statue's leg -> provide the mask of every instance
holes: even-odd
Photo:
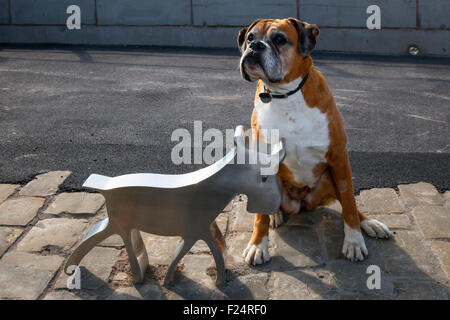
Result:
[[[68,275],[67,268],[73,265],[78,265],[84,256],[99,243],[101,242],[113,234],[118,232],[116,230],[110,222],[108,218],[105,218],[93,226],[86,235],[83,239],[78,246],[70,256],[65,266],[64,271]]]
[[[211,225],[211,236],[206,238],[205,241],[210,249],[213,255],[216,264],[217,272],[216,285],[220,285],[224,283],[225,277],[225,265],[223,255],[225,248],[225,241],[223,237],[214,220],[214,222]]]
[[[176,268],[179,261],[187,254],[194,244],[197,241],[189,238],[185,238],[187,239],[181,239],[181,240],[178,244],[176,249],[173,255],[173,257],[166,274],[164,281],[164,285],[166,285],[170,283],[173,279]]]
[[[147,252],[144,243],[138,229],[132,229],[122,237],[124,240],[133,275],[133,281],[136,283],[143,281],[145,272],[149,264]]]

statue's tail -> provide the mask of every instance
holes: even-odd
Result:
[[[108,183],[111,178],[112,177],[109,177],[97,174],[91,174],[85,182],[84,181],[83,187],[86,188],[95,190],[100,191],[109,189],[108,188]]]

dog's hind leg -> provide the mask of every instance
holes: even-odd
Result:
[[[217,225],[218,224],[214,221],[213,221],[210,226],[210,232],[215,242],[219,248],[223,254],[226,248],[226,243],[225,239]]]
[[[145,246],[141,236],[139,230],[133,229],[125,234],[125,237],[122,237],[124,240],[132,271],[133,277],[133,281],[136,283],[143,281],[145,272],[149,264],[147,252]]]
[[[86,235],[78,246],[70,256],[65,266],[64,271],[68,275],[68,267],[74,265],[78,265],[85,255],[91,250],[98,244],[113,234],[118,232],[117,231],[110,222],[108,218],[105,218],[92,227]]]
[[[173,279],[176,267],[178,263],[188,252],[196,242],[196,238],[195,240],[191,238],[184,238],[179,242],[175,251],[173,257],[166,274],[163,285],[165,286],[166,285],[170,283]]]

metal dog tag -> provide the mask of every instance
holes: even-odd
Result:
[[[269,93],[263,92],[264,93],[260,93],[259,96],[262,102],[265,103],[269,103],[272,99],[271,95]]]

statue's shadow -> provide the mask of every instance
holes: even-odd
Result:
[[[135,299],[139,296],[144,299],[282,299],[449,299],[449,284],[436,258],[417,237],[413,227],[392,229],[393,238],[387,239],[374,239],[363,233],[369,255],[366,260],[359,262],[349,262],[341,252],[344,238],[343,223],[339,213],[324,207],[313,212],[304,212],[296,216],[285,215],[285,223],[278,228],[270,231],[270,247],[271,259],[266,265],[248,266],[243,259],[241,263],[235,263],[227,266],[225,284],[215,287],[215,279],[214,268],[203,269],[193,278],[191,273],[180,270],[175,271],[173,282],[165,286],[161,284],[166,267],[154,266],[151,260],[143,283],[126,289],[117,290],[106,285],[95,292],[103,290],[100,297],[108,299]],[[378,266],[380,270],[380,288],[370,289],[367,285],[367,280],[373,273],[368,273],[368,266]],[[94,283],[93,287],[99,286],[104,282],[84,268],[82,278]],[[74,292],[84,299],[90,298],[88,289]],[[131,295],[128,290],[135,291]]]

